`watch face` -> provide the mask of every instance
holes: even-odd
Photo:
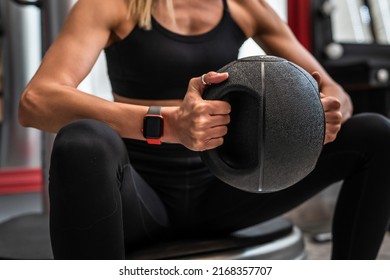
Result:
[[[143,134],[145,138],[152,138],[157,139],[161,138],[163,131],[163,121],[162,117],[158,116],[145,116],[144,121],[144,123]]]

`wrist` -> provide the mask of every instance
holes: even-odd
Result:
[[[177,122],[178,111],[179,107],[175,106],[165,106],[167,107],[162,107],[162,111],[161,112],[164,119],[164,133],[162,138],[162,142],[169,143],[180,143],[180,142],[177,137],[175,131],[175,125]]]

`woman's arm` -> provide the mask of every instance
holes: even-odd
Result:
[[[76,119],[89,118],[100,120],[110,125],[124,137],[142,139],[141,131],[139,126],[146,111],[146,107],[111,102],[80,91],[76,88],[90,71],[102,50],[109,42],[112,32],[126,15],[126,8],[122,0],[79,0],[72,9],[60,34],[45,55],[41,65],[23,93],[20,101],[19,114],[20,123],[25,126],[30,126],[50,132],[55,132],[68,123]]]

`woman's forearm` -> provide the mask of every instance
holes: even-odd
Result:
[[[112,127],[123,137],[138,139],[143,139],[141,129],[143,117],[147,111],[147,107],[113,102],[80,91],[71,87],[55,84],[45,84],[40,86],[28,86],[24,92],[20,101],[19,112],[19,120],[22,125],[28,127],[33,127],[45,131],[55,133],[65,125],[77,119],[95,119],[106,123]]]

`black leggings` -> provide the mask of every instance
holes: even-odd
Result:
[[[336,206],[333,225],[333,259],[375,259],[388,226],[390,213],[390,123],[385,117],[375,114],[361,114],[353,117],[344,124],[336,141],[325,146],[314,171],[297,184],[282,191],[265,194],[246,193],[224,184],[213,176],[202,163],[198,154],[188,150],[179,145],[167,144],[152,146],[139,141],[120,138],[116,132],[103,123],[92,120],[80,120],[65,126],[58,134],[53,147],[50,175],[50,222],[53,253],[56,259],[121,259],[125,257],[125,251],[163,240],[188,236],[218,236],[283,214],[316,194],[334,182],[344,180]]]

